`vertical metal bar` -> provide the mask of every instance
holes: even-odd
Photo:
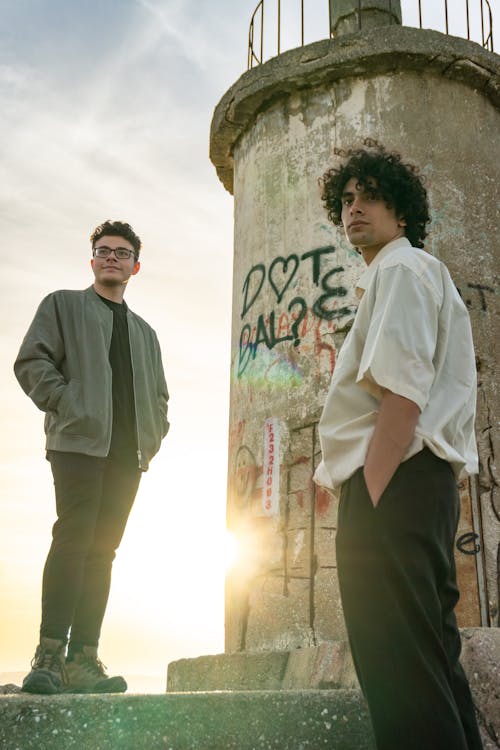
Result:
[[[294,459],[292,445],[294,429],[290,436],[290,448],[289,459],[287,459],[287,482],[286,489],[287,495],[285,508],[284,521],[283,548],[283,568],[284,572],[283,579],[283,596],[287,597],[289,594],[289,581],[290,577],[289,572],[289,556],[288,552],[289,542],[288,538],[289,534],[290,504],[291,482],[291,470],[294,465]]]
[[[488,7],[489,28],[489,32],[486,38],[486,45],[489,50],[494,51],[493,46],[493,19],[490,5],[488,0],[485,1]]]
[[[419,0],[419,26],[421,29],[423,28],[422,23],[422,9],[421,0]]]
[[[488,12],[488,16],[489,30],[483,41],[483,46],[493,52],[494,51],[493,36],[493,18],[490,4],[489,0],[485,0]],[[483,0],[481,0],[481,14],[483,20]],[[485,32],[487,31],[483,32],[483,36],[487,33]]]
[[[281,0],[277,0],[278,4],[278,18],[277,22],[278,26],[278,55],[280,54],[281,44]]]
[[[251,20],[249,31],[249,38],[248,61],[248,69],[251,69],[253,66],[254,60],[256,57],[254,49],[255,25],[255,11]]]
[[[261,0],[261,29],[260,50],[260,61],[262,64],[263,60],[263,51],[264,29],[264,0]]]
[[[483,563],[483,558],[484,536],[481,522],[479,497],[477,476],[471,476],[469,482],[471,498],[472,518],[473,531],[478,535],[480,543],[481,551],[475,556],[478,586],[481,620],[481,625],[486,628],[489,624],[489,619],[487,601],[488,598],[485,586],[485,575]]]
[[[490,40],[490,49],[493,53],[494,49],[493,34],[493,18],[491,8],[488,3],[489,14],[490,32],[489,36]]]
[[[483,48],[485,46],[484,25],[484,13],[483,0],[481,0],[480,4],[481,12],[481,24],[482,40],[482,44]]]
[[[492,52],[494,51],[493,30],[493,18],[491,8],[488,1],[489,14],[490,26],[490,37],[491,43],[490,48]]]
[[[301,45],[304,46],[304,0],[301,0]]]
[[[330,32],[329,31],[329,36],[331,39],[333,35],[332,26],[332,4],[331,0],[329,0],[329,26]]]
[[[248,49],[247,60],[247,69],[248,71],[251,67],[251,60],[252,38],[252,21],[251,21],[249,29]]]
[[[467,39],[470,40],[470,21],[469,4],[469,0],[466,0],[466,11],[467,31]]]
[[[310,544],[309,579],[309,625],[312,636],[313,644],[316,645],[316,639],[314,626],[315,614],[315,584],[316,566],[315,543],[316,519],[316,494],[315,483],[311,482],[311,497]],[[316,443],[316,427],[314,423],[312,426],[311,455],[311,467],[314,473],[315,467]]]
[[[448,13],[448,5],[447,0],[444,0],[445,10],[445,18],[446,30],[446,34],[449,34],[449,30]]]

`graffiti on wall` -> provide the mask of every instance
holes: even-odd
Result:
[[[327,267],[325,260],[336,254],[336,247],[328,245],[308,251],[300,255],[293,253],[287,256],[277,256],[269,264],[257,263],[247,273],[242,290],[241,320],[244,321],[240,332],[239,345],[238,378],[242,375],[248,366],[256,357],[259,345],[271,350],[279,343],[291,342],[296,348],[313,329],[319,336],[319,325],[323,321],[336,321],[346,316],[353,316],[355,307],[344,302],[349,291],[339,282],[339,275],[345,271],[344,266]],[[318,293],[309,301],[296,293],[300,276],[309,276]],[[264,291],[274,304],[268,312],[251,317],[254,306]]]
[[[477,308],[479,302],[479,308],[485,313],[489,308],[489,295],[496,294],[496,290],[491,286],[479,283],[467,282],[467,290],[465,296],[465,302],[468,308]],[[459,289],[461,296],[464,297],[463,291]],[[470,290],[471,290],[475,293],[474,297]]]

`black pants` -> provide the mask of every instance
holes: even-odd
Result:
[[[97,646],[110,588],[112,563],[121,540],[139,484],[141,474],[138,468],[126,466],[112,459],[102,459],[80,454],[51,451],[47,454],[51,464],[55,487],[57,519],[52,532],[53,539],[44,569],[42,591],[42,611],[41,636],[66,640],[71,630],[71,642]]]
[[[458,598],[454,558],[454,541],[459,515],[459,500],[455,481],[450,465],[425,449],[399,467],[376,508],[372,505],[361,468],[342,486],[336,543],[338,572],[342,603],[356,672],[369,707],[378,750],[481,750],[482,746],[468,683],[459,661],[461,646],[454,611]]]

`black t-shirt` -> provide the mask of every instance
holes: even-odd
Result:
[[[112,435],[109,456],[123,463],[132,463],[137,464],[137,445],[135,407],[133,385],[133,376],[127,318],[127,308],[126,303],[116,303],[99,295],[100,299],[113,311],[113,327],[109,353],[109,360],[112,371],[112,390],[113,418]]]

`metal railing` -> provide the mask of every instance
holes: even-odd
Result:
[[[464,0],[464,5],[466,38],[471,41],[479,41],[475,36],[480,36],[480,43],[486,49],[494,52],[493,37],[493,16],[489,0]],[[260,64],[264,61],[264,53],[265,39],[264,35],[265,21],[265,7],[274,5],[271,0],[260,0],[253,13],[250,21],[248,45],[248,69]],[[270,27],[275,31],[277,38],[277,45],[269,44],[270,52],[265,59],[281,54],[283,45],[282,0],[276,0],[274,14],[272,7],[268,17],[272,12]],[[294,0],[300,6],[299,31],[300,44],[287,45],[287,49],[293,46],[304,46],[305,42],[305,0]],[[443,0],[445,34],[450,34],[450,17],[448,0]],[[479,12],[478,24],[481,32],[474,35],[471,31],[471,4],[476,14]],[[418,27],[423,29],[423,4],[425,9],[426,0],[418,0]],[[324,36],[319,38],[328,38],[332,36],[331,3],[328,3],[329,15],[329,25]],[[362,29],[361,0],[358,0],[358,29]],[[438,0],[427,0],[431,5],[436,6]]]

